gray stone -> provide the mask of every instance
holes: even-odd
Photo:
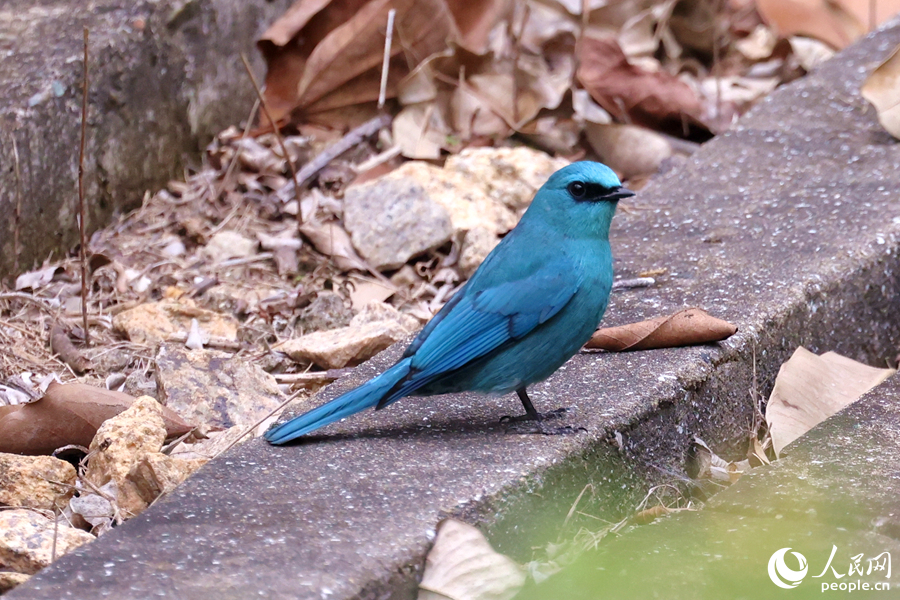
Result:
[[[88,225],[92,229],[107,222],[113,212],[138,205],[146,189],[156,189],[180,174],[202,147],[224,128],[245,118],[256,96],[238,55],[246,53],[260,78],[264,66],[253,44],[263,31],[294,2],[286,0],[248,4],[239,0],[166,0],[138,3],[103,0],[74,3],[58,0],[6,0],[0,9],[0,39],[4,40],[0,76],[0,163],[5,167],[0,182],[0,277],[10,271],[14,263],[14,217],[18,194],[14,166],[18,161],[21,189],[20,266],[23,270],[52,251],[65,251],[79,243],[74,213],[80,126],[82,75],[82,27],[90,28],[90,93],[84,181],[88,203]]]
[[[462,244],[460,252],[458,266],[461,273],[464,278],[470,277],[499,242],[501,240],[491,231],[481,227],[476,227],[466,232]]]
[[[95,540],[94,536],[86,532],[63,525],[55,527],[53,521],[39,513],[28,509],[0,510],[0,569],[8,569],[27,574],[32,574],[51,563],[54,556],[59,557],[83,544]]]
[[[408,333],[412,333],[418,330],[422,325],[416,318],[409,314],[401,312],[392,306],[382,302],[374,301],[370,301],[363,306],[350,322],[351,325],[358,326],[377,321],[394,321],[400,324]]]
[[[286,340],[272,349],[283,352],[295,361],[308,364],[313,363],[325,369],[337,369],[349,366],[354,366],[368,359],[398,341],[407,337],[410,332],[396,319],[371,321],[331,330],[313,332],[294,339]]]
[[[345,194],[344,224],[357,251],[375,268],[381,270],[399,268],[411,258],[446,243],[452,235],[451,221],[446,209],[431,199],[420,185],[406,179],[382,179],[349,188]]]
[[[178,344],[163,344],[156,358],[156,379],[161,402],[190,422],[223,428],[235,426],[249,427],[262,418],[281,403],[280,394],[274,378],[252,363],[227,353],[214,350],[189,350]]]
[[[779,89],[728,132],[701,147],[684,165],[657,178],[637,197],[643,210],[618,214],[611,233],[618,275],[629,278],[649,269],[665,269],[656,286],[614,293],[605,324],[619,326],[695,304],[739,326],[738,334],[717,345],[638,352],[579,354],[531,394],[537,408],[573,407],[562,423],[586,428],[586,433],[569,436],[513,435],[498,423],[500,417],[522,411],[513,394],[496,399],[474,394],[403,399],[382,411],[369,411],[322,429],[317,436],[294,446],[272,447],[257,438],[227,452],[139,517],[104,535],[98,542],[65,557],[9,594],[9,598],[54,599],[62,596],[140,598],[168,595],[188,599],[220,595],[285,599],[412,598],[437,522],[448,515],[479,525],[497,549],[523,563],[534,557],[532,548],[599,524],[592,516],[614,522],[631,513],[651,485],[679,480],[693,436],[702,437],[722,457],[742,456],[755,409],[750,388],[767,397],[780,364],[801,344],[817,354],[830,349],[870,364],[882,364],[900,348],[900,204],[900,145],[884,132],[857,90],[866,73],[892,52],[900,32],[898,23],[852,46],[808,77]],[[390,366],[404,350],[401,342],[295,409],[305,410],[357,385]],[[587,484],[591,484],[568,521],[568,512]],[[846,485],[869,486],[869,481],[846,479]],[[726,232],[707,242],[710,231]]]
[[[323,291],[318,293],[314,300],[300,311],[297,322],[297,329],[302,333],[308,333],[316,331],[332,329],[348,325],[353,316],[353,312],[341,295],[334,292]]]

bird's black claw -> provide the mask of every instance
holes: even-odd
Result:
[[[535,413],[535,415],[527,414],[515,416],[506,415],[500,418],[500,424],[504,424],[526,422],[541,422],[546,420],[550,420],[562,417],[569,412],[570,408],[563,407],[544,413]]]
[[[507,428],[507,433],[537,433],[545,435],[563,435],[579,433],[588,431],[582,427],[563,426],[555,427],[550,426],[545,422],[556,419],[561,418],[569,412],[569,408],[560,408],[555,410],[544,413],[527,414],[518,416],[505,416],[500,419],[500,424],[509,425]]]

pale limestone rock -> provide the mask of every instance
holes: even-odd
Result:
[[[161,404],[146,395],[135,400],[131,407],[115,417],[104,422],[98,430],[90,446],[91,453],[85,478],[97,487],[101,487],[112,481],[117,487],[117,504],[124,517],[135,516],[147,507],[147,503],[138,493],[133,482],[127,478],[133,466],[147,453],[157,453],[162,448],[166,435]]]
[[[203,331],[211,336],[237,340],[238,322],[234,317],[199,308],[189,303],[181,303],[170,301],[162,301],[153,303],[148,303],[123,311],[113,317],[113,330],[125,335],[133,342],[150,345],[160,343],[172,334],[189,331],[192,319],[196,319]]]
[[[444,169],[464,175],[469,180],[481,184],[488,196],[519,212],[527,208],[536,192],[547,180],[552,173],[567,165],[568,161],[552,157],[542,152],[525,147],[512,148],[469,148],[447,159]]]
[[[383,302],[374,301],[370,301],[362,307],[358,313],[354,316],[350,322],[350,326],[360,326],[369,323],[380,321],[395,321],[401,325],[407,332],[411,333],[419,329],[422,326],[418,319],[406,313],[402,313],[392,306]]]
[[[155,359],[157,387],[160,399],[166,406],[192,422],[216,427],[227,428],[233,426],[249,427],[277,407],[283,399],[274,378],[251,361],[221,351],[205,349],[189,350],[178,344],[162,344]]]
[[[55,531],[53,520],[35,511],[26,509],[0,510],[0,569],[8,569],[27,574],[32,574],[51,563],[53,559],[54,536],[56,540],[56,559],[83,544],[96,539],[92,535],[84,531],[59,524]]]
[[[215,262],[221,262],[233,258],[244,258],[252,256],[256,254],[258,244],[256,240],[249,239],[234,231],[223,230],[218,232],[212,236],[203,251],[204,255]]]
[[[170,492],[207,461],[202,459],[187,460],[173,457],[160,453],[147,453],[142,456],[132,467],[127,477],[134,487],[140,497],[148,504],[161,495]]]
[[[63,507],[73,495],[77,472],[71,464],[51,456],[23,456],[14,454],[0,453],[0,505],[52,510]]]
[[[361,363],[392,344],[408,336],[408,331],[395,320],[380,320],[356,326],[352,326],[326,331],[315,332],[279,344],[274,349],[285,353],[294,360],[300,362],[310,361],[323,368],[341,368]]]
[[[501,240],[491,231],[481,227],[477,227],[466,232],[461,248],[460,255],[458,261],[458,268],[464,278],[468,279],[488,255]]]
[[[30,575],[23,573],[19,573],[7,571],[2,571],[0,574],[0,596],[28,580]]]
[[[383,178],[356,186],[352,186],[346,191],[344,199],[344,224],[357,251],[376,269],[382,270],[400,267],[413,257],[438,247],[447,242],[452,234],[451,220],[445,208],[429,197],[417,182],[407,179],[391,179]]]
[[[430,199],[444,207],[449,214],[454,231],[465,231],[477,227],[482,227],[493,231],[497,234],[504,234],[515,226],[518,219],[514,211],[489,196],[484,182],[455,170],[442,169],[425,162],[411,161],[386,175],[385,180],[409,180],[418,183]]]

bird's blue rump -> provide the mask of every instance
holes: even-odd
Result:
[[[275,444],[287,443],[318,428],[371,407],[381,408],[403,397],[465,391],[496,393],[517,391],[528,413],[523,418],[540,419],[525,392],[527,386],[548,377],[581,348],[596,328],[606,308],[613,278],[612,257],[607,235],[618,199],[632,195],[609,168],[599,163],[578,162],[559,170],[540,188],[516,228],[499,243],[465,285],[422,330],[396,365],[368,382],[311,411],[266,432],[266,439]]]

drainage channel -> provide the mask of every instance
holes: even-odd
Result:
[[[512,396],[490,401],[473,394],[408,400],[327,429],[314,443],[275,449],[255,439],[208,464],[178,490],[134,520],[66,556],[9,594],[9,598],[113,597],[242,598],[412,598],[437,522],[452,515],[481,526],[500,550],[528,561],[532,547],[554,540],[572,503],[588,482],[595,488],[581,512],[613,520],[632,508],[649,486],[683,472],[685,450],[696,434],[721,453],[740,450],[754,412],[750,394],[755,356],[759,391],[768,393],[780,364],[799,344],[817,352],[832,350],[875,365],[895,355],[900,339],[898,257],[900,250],[900,148],[879,126],[873,110],[856,93],[863,77],[896,43],[900,29],[895,24],[860,42],[811,75],[776,92],[726,134],[708,143],[681,167],[662,176],[639,198],[639,210],[618,215],[613,240],[619,276],[629,277],[646,270],[666,269],[657,288],[619,293],[612,300],[607,325],[623,324],[695,304],[740,326],[739,334],[716,346],[620,354],[582,354],[534,391],[533,400],[542,407],[575,406],[572,423],[587,428],[587,434],[554,437],[509,435],[496,422],[518,402]],[[395,346],[322,393],[323,401],[386,368],[401,352]]]

